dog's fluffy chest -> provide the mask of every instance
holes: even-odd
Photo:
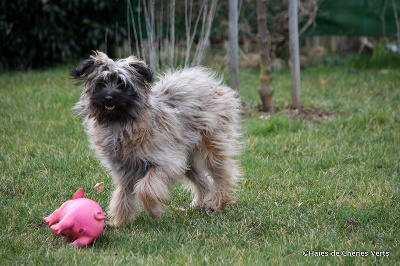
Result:
[[[146,145],[145,142],[147,135],[151,135],[150,129],[140,129],[128,128],[112,126],[105,126],[96,124],[98,125],[94,125],[93,129],[91,133],[93,139],[92,144],[95,150],[104,156],[104,157],[111,158],[115,161],[120,161],[122,162],[127,161],[128,158],[136,157],[138,152],[142,149],[141,146]]]
[[[146,119],[146,121],[152,121],[151,124],[145,125],[138,121],[131,126],[118,127],[114,126],[110,127],[93,123],[92,126],[91,136],[92,146],[104,164],[112,171],[116,168],[120,168],[129,169],[130,174],[139,176],[145,173],[149,167],[159,166],[168,170],[169,166],[179,164],[179,168],[183,169],[187,167],[187,158],[188,147],[184,145],[185,141],[177,141],[177,136],[182,137],[178,131],[174,133],[175,139],[169,139],[170,134],[167,134],[165,130],[175,130],[171,128],[166,128],[165,121],[161,121],[157,119],[152,120]]]

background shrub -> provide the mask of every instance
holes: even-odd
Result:
[[[0,68],[15,68],[19,69],[34,68],[46,66],[73,58],[85,57],[93,51],[103,45],[107,45],[110,52],[114,51],[115,41],[125,38],[126,32],[123,27],[119,27],[118,14],[125,12],[126,4],[117,4],[117,1],[95,0],[59,0],[55,1],[37,0],[33,1],[27,0],[15,0],[13,1],[2,1],[0,5],[1,12],[0,17]]]

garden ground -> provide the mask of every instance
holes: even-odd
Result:
[[[98,201],[105,209],[114,185],[91,151],[85,134],[79,120],[70,110],[81,92],[68,77],[70,67],[59,67],[43,71],[9,72],[0,74],[0,205],[0,260],[3,265],[130,265],[134,264],[157,265],[162,264],[185,265],[291,265],[295,264],[322,265],[334,264],[343,265],[396,265],[400,263],[400,205],[399,196],[400,160],[400,71],[394,67],[353,67],[346,65],[339,66],[307,68],[302,73],[302,105],[309,110],[318,110],[316,119],[305,119],[290,109],[290,75],[288,70],[274,73],[275,103],[279,112],[273,115],[260,114],[256,109],[257,102],[258,69],[242,69],[240,75],[242,96],[247,108],[243,114],[243,154],[240,158],[245,174],[242,181],[237,204],[228,206],[221,214],[208,216],[201,209],[189,209],[190,194],[180,187],[176,187],[162,217],[156,220],[150,219],[143,213],[134,221],[117,228],[108,227],[93,245],[82,249],[71,248],[62,239],[51,232],[41,219],[72,197],[78,187],[84,187],[87,197]],[[105,191],[99,192],[93,189],[94,184],[105,181]]]

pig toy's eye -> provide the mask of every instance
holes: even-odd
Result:
[[[79,233],[83,233],[84,231],[84,229],[82,227],[80,230],[79,228]]]

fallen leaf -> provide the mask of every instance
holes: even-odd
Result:
[[[104,182],[99,182],[101,183],[96,183],[96,185],[94,187],[95,190],[101,192],[99,191],[103,191],[105,186]]]
[[[326,82],[326,80],[322,78],[318,78],[317,81],[318,84],[320,85],[324,85]]]
[[[352,227],[350,228],[357,227],[359,224],[359,222],[353,219],[348,219],[350,220],[346,220],[345,227],[347,228]]]

